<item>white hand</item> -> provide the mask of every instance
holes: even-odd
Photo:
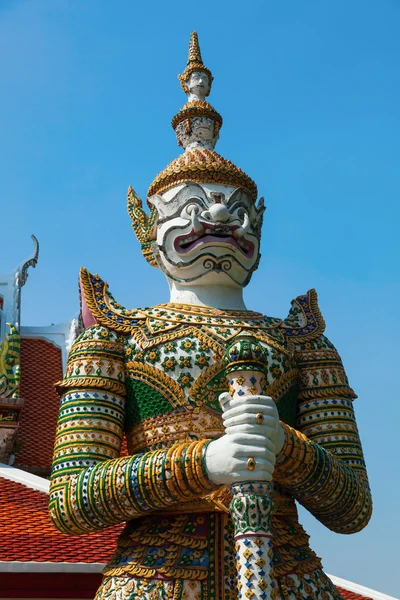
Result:
[[[238,431],[239,426],[241,431],[266,436],[266,445],[273,450],[277,456],[282,448],[285,436],[284,432],[279,422],[279,416],[277,408],[273,398],[261,395],[247,396],[232,398],[228,393],[224,393],[219,397],[220,402],[223,407],[223,421],[227,433],[234,433]],[[263,417],[262,424],[257,424],[256,419],[256,415],[261,413]]]
[[[228,394],[222,394],[219,399],[224,410],[223,418],[226,429],[226,434],[208,445],[205,457],[206,466],[209,478],[217,485],[229,485],[244,481],[271,481],[276,459],[276,446],[279,439],[279,418],[275,404],[271,398],[263,396],[245,396],[241,398],[234,399]],[[247,462],[250,457],[255,459],[255,470],[249,471]],[[263,423],[258,425],[255,418],[258,413],[263,414]]]
[[[275,462],[275,454],[265,446],[265,437],[246,433],[244,434],[237,433],[235,434],[226,434],[217,440],[213,441],[208,445],[205,456],[205,462],[208,476],[212,482],[218,485],[230,485],[235,482],[250,481],[271,481]],[[247,462],[250,457],[254,458],[255,462],[255,467],[253,471],[248,470]]]

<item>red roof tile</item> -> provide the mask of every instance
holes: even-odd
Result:
[[[344,589],[344,588],[339,587],[337,588],[345,600],[373,600],[372,598],[361,595]]]
[[[59,404],[59,397],[53,385],[63,377],[62,366],[61,350],[46,340],[30,338],[21,338],[21,397],[25,400],[21,415],[19,433],[19,439],[22,443],[22,447],[16,457],[15,463],[16,467],[41,473],[47,468],[50,473],[52,461]],[[120,456],[124,456],[128,454],[126,438],[124,435]]]
[[[59,403],[59,398],[54,388],[54,383],[62,378],[62,363],[61,350],[48,341],[41,339],[21,338],[21,377],[20,390],[24,403],[21,415],[19,434],[19,439],[23,444],[21,449],[16,456],[15,465],[21,468],[51,468]]]
[[[103,563],[108,561],[116,546],[116,539],[123,525],[111,527],[100,532],[81,536],[71,536],[61,533],[53,526],[48,515],[48,497],[46,493],[31,489],[21,484],[0,477],[0,529],[1,533],[0,556],[0,561],[69,562]]]

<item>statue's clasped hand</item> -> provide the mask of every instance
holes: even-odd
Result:
[[[261,395],[233,398],[227,393],[220,395],[220,402],[223,409],[223,421],[225,429],[225,434],[217,440],[211,442],[208,446],[206,451],[205,460],[209,478],[217,485],[228,485],[245,481],[271,481],[275,466],[276,456],[281,450],[284,440],[284,432],[279,423],[279,416],[274,400],[270,397]]]

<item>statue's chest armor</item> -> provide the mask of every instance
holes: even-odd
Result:
[[[138,328],[125,343],[126,376],[128,393],[126,430],[140,423],[148,422],[151,427],[151,420],[171,414],[181,414],[182,419],[201,420],[202,415],[211,415],[220,421],[219,415],[221,411],[218,400],[219,395],[229,388],[224,372],[223,359],[227,342],[244,328],[222,322],[212,326],[202,323],[194,324],[159,321]],[[281,342],[266,334],[265,330],[252,328],[251,333],[265,349],[265,376],[266,384],[265,393],[272,396],[277,403],[281,418],[293,425],[296,409],[297,373],[290,353]]]

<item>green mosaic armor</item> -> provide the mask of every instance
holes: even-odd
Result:
[[[51,484],[50,510],[53,521],[61,531],[79,534],[127,521],[116,552],[104,571],[106,576],[97,598],[107,598],[120,589],[123,598],[173,598],[199,598],[203,600],[233,600],[237,595],[232,523],[226,509],[230,500],[229,490],[216,488],[208,479],[202,455],[207,443],[223,434],[218,395],[227,389],[223,358],[227,342],[241,331],[250,332],[263,349],[265,380],[264,394],[275,398],[286,437],[284,447],[278,456],[273,485],[274,514],[272,520],[273,575],[277,598],[290,597],[291,590],[323,590],[328,598],[341,598],[321,569],[321,561],[308,546],[308,537],[299,523],[294,500],[298,500],[331,530],[348,534],[364,527],[370,516],[371,502],[363,457],[352,406],[355,393],[350,389],[339,355],[323,334],[324,326],[314,290],[294,301],[288,318],[283,321],[249,311],[223,311],[188,305],[167,304],[129,312],[115,302],[102,279],[83,270],[81,275],[84,300],[97,323],[84,331],[72,347],[64,380],[59,385],[61,400]],[[124,434],[127,440],[128,456],[119,457]]]

